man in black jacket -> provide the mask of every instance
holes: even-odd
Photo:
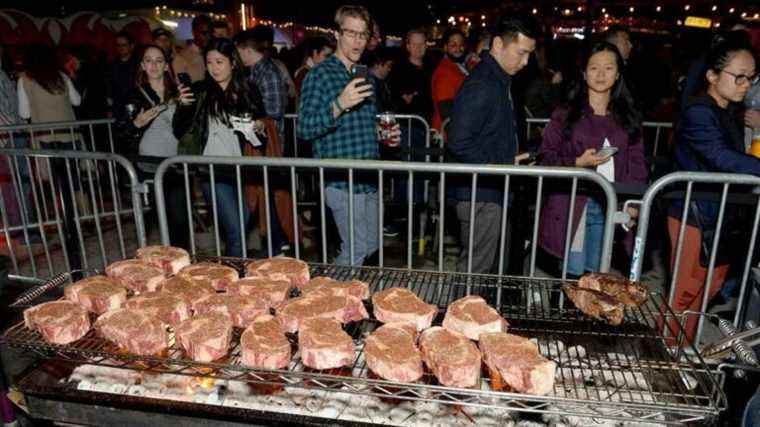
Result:
[[[534,20],[528,17],[522,18],[508,17],[500,20],[489,51],[484,54],[482,60],[465,81],[454,102],[449,134],[448,147],[455,161],[460,163],[481,164],[513,164],[518,147],[516,121],[511,92],[512,79],[527,63],[535,47],[538,30]],[[461,241],[464,246],[458,262],[459,271],[470,271],[474,273],[491,273],[499,248],[500,234],[493,231],[501,229],[501,215],[504,180],[483,178],[479,182],[475,204],[475,217],[470,219],[471,181],[465,180],[455,188],[456,209],[461,227]],[[470,221],[475,220],[472,248],[468,248]],[[472,265],[469,269],[470,249],[472,253]]]

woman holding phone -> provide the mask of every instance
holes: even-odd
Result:
[[[572,91],[568,102],[555,110],[545,131],[539,154],[541,165],[577,167],[595,170],[611,182],[630,183],[646,183],[647,175],[643,146],[640,115],[634,105],[621,74],[623,63],[622,57],[615,46],[605,42],[594,44],[586,57],[583,79]],[[587,271],[598,271],[601,258],[603,232],[606,206],[589,194],[579,193],[572,210],[573,216],[569,258],[566,262],[568,273],[577,277]],[[549,194],[541,215],[540,244],[544,250],[560,260],[564,259],[565,240],[568,215],[571,211],[569,191],[563,188],[560,192]],[[630,215],[635,218],[638,212],[631,209]]]
[[[191,131],[196,137],[197,145],[180,146],[182,153],[215,156],[242,156],[244,144],[258,144],[254,130],[255,120],[266,116],[260,99],[254,99],[246,77],[244,67],[235,45],[230,39],[211,39],[205,50],[206,70],[205,79],[190,87],[180,84],[179,105],[173,119],[174,134],[179,140]],[[246,231],[240,227],[237,180],[234,168],[218,166],[215,170],[215,187],[211,187],[209,176],[200,185],[206,201],[211,204],[215,194],[217,211],[224,234],[226,246],[226,256],[241,257],[243,241],[240,234]],[[247,223],[250,215],[249,208],[243,206],[243,228]]]

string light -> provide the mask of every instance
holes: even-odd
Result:
[[[535,16],[538,12],[538,9],[537,8],[533,8],[532,11],[532,12]]]
[[[742,18],[746,18],[747,14],[746,12],[743,12],[741,15]]]
[[[630,14],[631,13],[634,13],[635,9],[632,5],[629,9]]]
[[[602,8],[601,11],[603,14],[606,13],[606,8]]]
[[[481,15],[481,20],[485,20],[486,18],[486,16],[485,15]]]
[[[711,10],[713,11],[717,11],[718,8],[717,5],[713,5]]]
[[[576,10],[578,11],[576,12],[581,12],[583,11],[583,7],[582,6],[578,6]]]
[[[657,13],[658,12],[661,12],[662,9],[661,6],[658,5],[656,8]]]
[[[690,9],[690,5],[688,4],[687,4],[684,6],[684,10],[687,11],[691,10]]]
[[[734,9],[733,7],[729,9],[729,13],[733,14],[735,11],[735,7]]]

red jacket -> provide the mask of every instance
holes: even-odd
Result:
[[[465,80],[466,76],[457,64],[456,64],[447,57],[444,57],[437,66],[432,77],[432,97],[434,105],[434,114],[432,122],[432,127],[440,131],[442,122],[438,105],[442,101],[453,101],[457,93]]]

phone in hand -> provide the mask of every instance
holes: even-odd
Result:
[[[360,78],[364,79],[364,83],[358,86],[367,86],[371,84],[368,78],[368,66],[360,64],[355,64],[352,68],[352,74],[354,78]]]
[[[597,151],[595,154],[596,157],[603,158],[609,157],[615,155],[619,150],[618,148],[613,146],[608,146],[610,147],[605,147]]]
[[[189,88],[192,84],[192,81],[188,73],[184,72],[182,72],[177,74],[177,78],[180,84],[184,86]]]

